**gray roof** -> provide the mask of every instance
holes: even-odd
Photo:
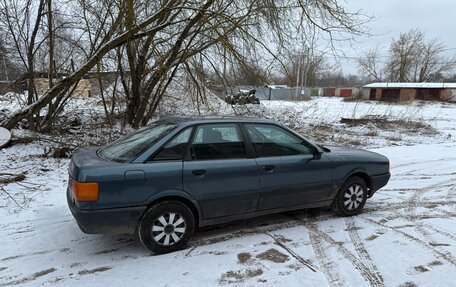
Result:
[[[434,83],[426,82],[416,83],[406,82],[408,83],[400,82],[402,83],[394,82],[387,82],[385,83],[373,83],[363,86],[365,88],[382,88],[386,89],[391,88],[423,88],[428,89],[432,88],[445,89],[456,89],[456,83]]]
[[[230,122],[243,122],[266,123],[278,123],[273,120],[251,117],[224,116],[193,116],[189,117],[176,117],[168,118],[164,119],[172,122],[188,124],[203,123],[207,123]]]

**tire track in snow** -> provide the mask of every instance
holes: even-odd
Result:
[[[454,184],[448,191],[447,195],[445,199],[449,201],[450,201],[456,197],[456,184]]]
[[[450,253],[445,251],[441,251],[436,248],[438,246],[434,246],[430,245],[426,242],[407,233],[399,229],[374,220],[361,215],[357,215],[364,220],[369,223],[372,223],[392,231],[395,233],[400,235],[416,243],[434,254],[434,255],[437,259],[441,259],[449,263],[455,267],[456,267],[456,258]]]
[[[384,280],[378,269],[372,259],[369,253],[366,249],[364,244],[360,237],[358,232],[358,228],[355,224],[353,217],[344,218],[347,228],[351,241],[355,248],[356,252],[358,256],[366,266],[366,267],[370,269],[371,273],[376,275],[378,282],[381,282],[384,286]]]
[[[456,181],[452,180],[444,180],[428,186],[421,188],[417,188],[411,197],[407,200],[405,204],[406,208],[406,211],[410,212],[417,207],[419,207],[419,203],[418,205],[419,200],[424,194],[435,191],[435,187],[439,188],[440,187],[451,187],[450,191],[456,185]],[[455,203],[453,197],[449,198],[445,198],[444,202],[448,203],[445,205],[453,204]]]
[[[0,229],[5,231],[8,230],[16,230],[22,227],[19,225],[23,225],[25,227],[32,228],[47,227],[51,225],[57,224],[61,224],[63,223],[72,221],[73,219],[68,216],[68,220],[66,219],[62,220],[60,219],[56,221],[45,221],[51,219],[50,218],[33,220],[27,220],[8,223],[4,224],[0,224]],[[62,216],[59,218],[66,217],[67,217],[67,216]]]
[[[442,229],[426,223],[419,223],[419,225],[420,225],[429,229],[430,229],[435,232],[439,234],[447,237],[455,241],[456,243],[456,234],[442,230]]]
[[[431,243],[435,242],[434,238],[431,235],[425,228],[418,223],[415,222],[415,220],[410,220],[410,222],[414,222],[415,224],[414,229],[426,239],[427,243]]]
[[[236,230],[224,235],[217,235],[217,233],[211,236],[212,229],[208,231],[201,230],[195,233],[194,239],[190,241],[188,245],[190,248],[195,246],[197,247],[221,242],[229,240],[235,238],[246,236],[251,236],[268,232],[272,232],[295,227],[303,225],[302,223],[294,218],[287,215],[286,219],[282,218],[277,222],[278,220],[261,221],[257,224],[244,229],[236,228],[239,223],[231,223],[219,225],[217,226],[227,226],[232,227]],[[339,217],[333,214],[329,214],[318,217],[318,221],[321,222],[331,220]],[[209,235],[205,236],[211,238],[203,238],[197,239],[198,236],[204,237],[205,232]],[[267,222],[267,226],[262,225]],[[252,219],[253,222],[256,219]],[[289,219],[293,219],[292,221]],[[247,222],[250,220],[246,220]]]
[[[285,222],[287,223],[278,224],[271,226],[263,228],[259,227],[252,230],[241,230],[237,231],[227,234],[219,236],[215,236],[210,238],[197,239],[193,241],[190,241],[188,245],[190,248],[213,244],[226,241],[231,239],[238,238],[246,236],[250,236],[257,235],[262,233],[271,232],[288,228],[299,226],[301,224],[298,222]],[[201,231],[200,235],[203,233]]]
[[[401,202],[394,202],[392,203],[377,203],[367,206],[363,209],[363,213],[370,213],[378,211],[388,211],[402,209],[409,209],[410,207],[407,203]],[[415,209],[417,207],[432,208],[436,206],[449,206],[454,205],[456,204],[456,200],[436,200],[438,201],[417,202],[417,200],[414,204]]]
[[[330,286],[347,286],[342,280],[339,275],[337,271],[337,266],[335,262],[331,261],[325,253],[322,244],[317,235],[313,232],[309,232],[309,237],[312,248],[314,252],[319,265],[322,270],[325,277],[327,281]]]
[[[441,219],[447,219],[450,217],[456,217],[456,213],[449,213],[442,210],[438,211],[442,213],[435,213],[428,215],[424,214],[416,215],[413,217],[417,220],[424,219],[430,219],[434,218]],[[395,215],[390,215],[384,216],[383,220],[384,219],[389,220],[387,221],[398,219],[403,219],[408,220],[409,215],[405,215],[401,213],[395,213]],[[374,213],[362,213],[365,214],[376,214]]]
[[[317,269],[307,260],[302,257],[296,253],[280,240],[273,234],[265,232],[265,234],[269,236],[273,239],[275,243],[281,247],[293,257],[297,260],[302,264],[307,267],[314,272],[317,272]]]
[[[405,209],[406,216],[403,218],[414,224],[413,228],[416,232],[420,234],[425,238],[427,242],[436,248],[438,244],[436,243],[434,239],[430,233],[427,229],[423,227],[423,225],[417,222],[418,217],[416,213],[417,203],[422,196],[426,193],[434,191],[431,187],[437,186],[437,188],[442,187],[451,187],[450,192],[454,187],[456,181],[448,180],[443,181],[437,184],[420,189],[417,189],[411,197],[406,203],[407,208]],[[395,211],[396,215],[399,212]],[[443,253],[447,253],[444,250]]]
[[[395,165],[391,167],[393,169],[410,166],[412,165],[423,164],[433,163],[438,162],[445,161],[449,161],[453,160],[456,161],[456,158],[441,158],[437,159],[428,160],[420,161],[414,161],[401,164]]]
[[[351,263],[359,272],[359,273],[366,281],[370,286],[384,286],[383,281],[378,278],[377,274],[372,272],[363,262],[354,255],[340,243],[336,242],[333,238],[328,235],[320,230],[318,228],[314,223],[304,219],[296,218],[302,222],[305,227],[312,233],[316,236],[316,241],[320,241],[323,240],[330,244],[333,247]]]
[[[295,227],[302,225],[302,219],[293,215],[292,219],[298,221],[290,221],[277,223],[273,221],[268,221],[269,225],[264,227],[260,224],[244,229],[236,228],[236,224],[228,224],[229,226],[233,226],[234,231],[227,234],[217,234],[217,232],[211,234],[213,230],[205,231],[199,231],[195,234],[196,236],[188,243],[188,249],[191,248],[214,244],[232,239],[239,238],[246,236],[252,236],[268,232],[272,232]],[[403,203],[397,204],[398,205],[380,206],[368,207],[363,214],[365,215],[376,214],[387,211],[406,208]],[[317,222],[322,222],[334,219],[340,219],[340,217],[332,214],[313,218]],[[433,201],[420,204],[417,205],[421,207],[430,207],[436,205],[443,205],[448,203],[444,201],[432,202]],[[408,216],[403,214],[398,214],[394,217],[390,217],[387,219],[404,218]],[[446,216],[446,214],[438,215],[434,215],[439,218]],[[433,216],[425,216],[425,218],[429,218]],[[456,217],[456,214],[452,215]],[[420,216],[416,217],[420,219]]]
[[[443,214],[444,215],[446,215],[445,219],[446,218],[450,217],[454,217],[456,216],[456,212],[452,212],[441,208],[443,206],[438,206],[440,207],[438,207],[434,208]],[[455,208],[454,206],[453,209]]]

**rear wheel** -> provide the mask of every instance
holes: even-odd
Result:
[[[137,232],[141,243],[150,250],[157,253],[166,253],[178,250],[185,246],[194,232],[195,224],[194,216],[189,208],[185,205],[176,201],[163,201],[151,206],[145,213],[140,221]]]
[[[339,191],[334,200],[333,207],[337,213],[343,216],[350,216],[355,215],[360,213],[364,206],[368,196],[368,191],[367,186],[365,182],[362,178],[354,176],[354,177],[349,178]]]

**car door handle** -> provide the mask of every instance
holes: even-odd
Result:
[[[196,176],[204,175],[206,172],[207,171],[202,169],[200,170],[194,170],[193,169],[192,174]]]
[[[261,168],[264,168],[262,169],[268,172],[272,172],[274,170],[275,166],[273,165],[265,165]]]

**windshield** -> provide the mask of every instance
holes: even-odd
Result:
[[[109,145],[100,149],[98,153],[101,158],[118,162],[128,162],[133,160],[154,143],[178,126],[176,124],[168,122],[157,122],[148,126],[126,136],[121,138]]]

